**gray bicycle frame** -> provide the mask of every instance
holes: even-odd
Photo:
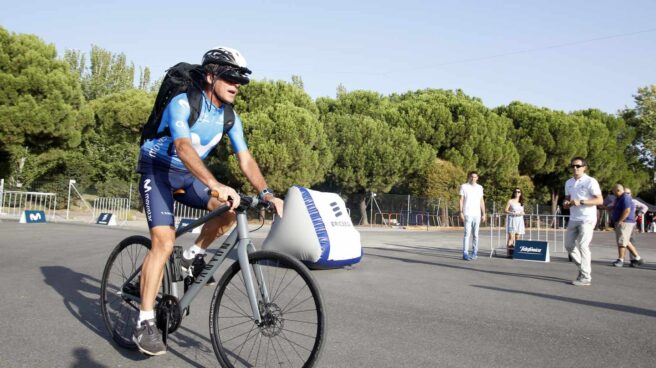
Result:
[[[237,217],[236,226],[211,259],[200,274],[178,302],[181,310],[186,309],[197,295],[206,283],[211,275],[215,273],[232,249],[237,245],[238,260],[244,277],[244,281],[251,308],[253,319],[259,323],[261,322],[256,291],[253,281],[253,273],[251,272],[248,255],[256,250],[249,236],[247,217],[245,212],[238,212]],[[268,291],[264,282],[264,278],[261,270],[258,265],[252,265],[259,288],[265,303],[270,302]],[[177,287],[173,287],[172,296],[178,297]],[[171,285],[176,285],[173,281]]]
[[[261,323],[257,294],[249,262],[248,255],[256,250],[249,237],[248,222],[245,210],[237,213],[236,226],[229,235],[189,288],[180,299],[177,287],[177,281],[171,281],[171,295],[179,299],[178,304],[182,312],[189,307],[193,300],[208,281],[210,276],[214,274],[231,251],[237,246],[238,261],[244,277],[244,282],[249,300],[253,320]],[[258,265],[254,264],[253,268],[260,292],[265,303],[269,303],[270,299],[262,271]],[[176,238],[185,233],[203,224],[217,216],[215,210],[209,214],[176,231]],[[170,276],[173,272],[173,262],[167,261],[166,266]],[[127,278],[126,283],[130,282],[141,270],[141,265],[131,276]],[[140,303],[140,297],[133,296],[129,298]]]

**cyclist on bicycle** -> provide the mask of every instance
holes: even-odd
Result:
[[[205,224],[193,246],[184,252],[183,263],[203,266],[205,249],[232,226],[236,218],[233,210],[239,205],[240,197],[234,189],[219,182],[202,162],[219,142],[223,134],[224,104],[232,104],[241,86],[249,82],[246,60],[237,50],[225,47],[217,47],[206,52],[202,59],[202,67],[205,74],[202,107],[197,121],[189,128],[190,107],[186,92],[175,96],[165,108],[158,131],[168,128],[171,135],[147,140],[141,146],[138,171],[141,175],[140,192],[144,205],[153,246],[143,261],[140,283],[141,302],[139,317],[133,336],[134,341],[142,352],[152,355],[165,354],[166,348],[155,324],[154,303],[162,281],[165,264],[173,250],[175,235],[173,208],[174,199],[192,207],[212,210],[223,204],[230,203],[231,211]],[[272,202],[278,215],[282,217],[283,201],[273,195],[261,173],[258,165],[250,153],[244,139],[242,122],[235,113],[234,125],[228,134],[242,172],[258,192],[260,197]]]

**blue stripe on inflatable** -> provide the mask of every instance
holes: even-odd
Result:
[[[324,223],[318,210],[316,207],[311,195],[306,188],[299,186],[295,186],[300,192],[302,196],[309,214],[322,251],[319,259],[314,264],[321,265],[328,265],[328,257],[330,250],[330,242]]]
[[[361,251],[361,255],[358,257],[350,259],[336,260],[332,260],[328,262],[317,262],[315,263],[307,261],[302,261],[306,266],[311,269],[329,269],[352,265],[360,262],[363,256],[363,251]]]

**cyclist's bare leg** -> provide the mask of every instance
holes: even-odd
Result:
[[[233,225],[236,220],[236,213],[227,212],[227,213],[213,219],[204,224],[200,234],[194,243],[203,249],[207,249],[211,245],[213,241],[225,234]],[[215,198],[213,196],[208,204],[208,210],[212,211],[224,203]]]
[[[175,228],[168,226],[157,226],[150,229],[152,244],[151,249],[146,256],[143,263],[140,282],[141,288],[141,311],[147,311],[154,310],[155,299],[162,282],[163,273],[165,264],[173,250],[175,238]]]

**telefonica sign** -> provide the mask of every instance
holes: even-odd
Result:
[[[534,254],[538,254],[542,253],[543,249],[541,248],[533,247],[521,246],[519,250],[521,253]]]
[[[539,241],[517,240],[515,246],[515,250],[513,255],[513,259],[522,260],[533,261],[546,262],[550,262],[550,259],[548,242],[544,241]]]

